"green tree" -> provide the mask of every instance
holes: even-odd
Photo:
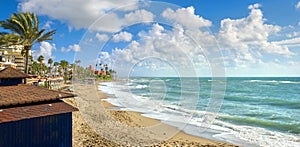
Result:
[[[50,58],[48,59],[49,69],[50,77],[52,74],[52,66],[53,60],[54,59]]]
[[[27,12],[20,12],[10,15],[12,16],[4,21],[0,21],[0,26],[11,31],[14,35],[18,36],[18,41],[14,41],[13,44],[20,44],[24,46],[25,54],[25,73],[28,74],[28,66],[29,52],[34,44],[47,40],[53,40],[52,35],[56,34],[56,30],[52,30],[48,32],[45,32],[45,29],[39,29],[39,23],[37,15],[33,13]]]
[[[40,55],[37,60],[38,60],[38,61],[40,64],[40,75],[42,75],[42,70],[43,68],[42,67],[44,59],[45,58],[41,55]]]
[[[64,60],[62,60],[61,59],[60,64],[63,69],[63,72],[65,72],[69,64],[68,61]]]
[[[78,65],[82,62],[79,60],[75,60],[75,64]]]
[[[40,68],[40,64],[35,61],[34,61],[31,66],[31,74],[32,74],[34,75],[39,74]]]
[[[54,62],[53,65],[55,69],[55,77],[57,73],[57,69],[59,64],[58,62]]]
[[[64,60],[61,60],[60,64],[63,70],[62,73],[63,71],[64,77],[65,83],[68,78],[68,76],[67,69],[69,64],[68,61]]]

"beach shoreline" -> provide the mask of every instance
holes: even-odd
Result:
[[[196,136],[190,135],[184,132],[179,130],[175,127],[166,124],[162,124],[161,121],[147,117],[143,116],[142,113],[129,111],[111,109],[115,107],[115,106],[105,100],[107,97],[105,93],[101,91],[97,90],[97,95],[99,99],[99,103],[105,108],[107,114],[111,116],[117,121],[128,126],[141,128],[154,126],[158,124],[170,129],[177,131],[175,135],[168,139],[160,142],[151,146],[227,146],[237,146],[229,143],[220,142],[203,138]],[[123,144],[116,143],[112,140],[107,139],[107,137],[104,137],[96,133],[82,116],[81,112],[74,112],[73,115],[73,146],[122,146]],[[64,100],[74,106],[78,108],[78,104],[77,106],[76,101],[77,100],[71,99]],[[105,132],[108,133],[113,133],[111,132]],[[123,145],[128,145],[127,143]]]

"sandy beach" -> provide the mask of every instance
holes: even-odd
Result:
[[[113,105],[105,101],[106,95],[98,90],[94,85],[75,84],[75,93],[79,96],[74,99],[65,99],[66,102],[78,108],[81,111],[73,112],[73,146],[77,147],[86,146],[220,146],[224,147],[233,146],[237,146],[232,144],[214,141],[190,135],[183,132],[171,126],[164,124],[157,120],[142,116],[141,113],[126,111],[108,109],[114,107]]]

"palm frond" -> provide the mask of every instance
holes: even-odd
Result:
[[[53,31],[50,31],[44,34],[39,38],[38,37],[37,42],[41,42],[47,40],[51,40],[54,38],[50,37],[56,33],[56,30],[51,30]]]

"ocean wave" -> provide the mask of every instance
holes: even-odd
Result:
[[[292,81],[278,80],[280,81],[274,80],[247,80],[244,82],[257,83],[271,83],[286,84],[300,84],[300,81]]]
[[[285,123],[273,121],[268,120],[260,119],[253,117],[249,117],[231,116],[226,115],[219,117],[223,120],[226,120],[233,123],[237,123],[239,125],[249,125],[261,127],[266,128],[273,130],[281,131],[291,133],[299,134],[300,132],[300,123]]]
[[[138,89],[143,89],[148,87],[148,85],[136,85],[135,88]]]
[[[263,128],[258,127],[241,125],[237,125],[217,120],[219,121],[215,121],[215,124],[221,126],[230,130],[215,136],[216,137],[230,138],[233,136],[241,139],[247,142],[261,146],[268,147],[280,146],[291,147],[300,146],[300,144],[299,135],[296,135],[287,133],[283,133],[275,131],[271,131]]]

